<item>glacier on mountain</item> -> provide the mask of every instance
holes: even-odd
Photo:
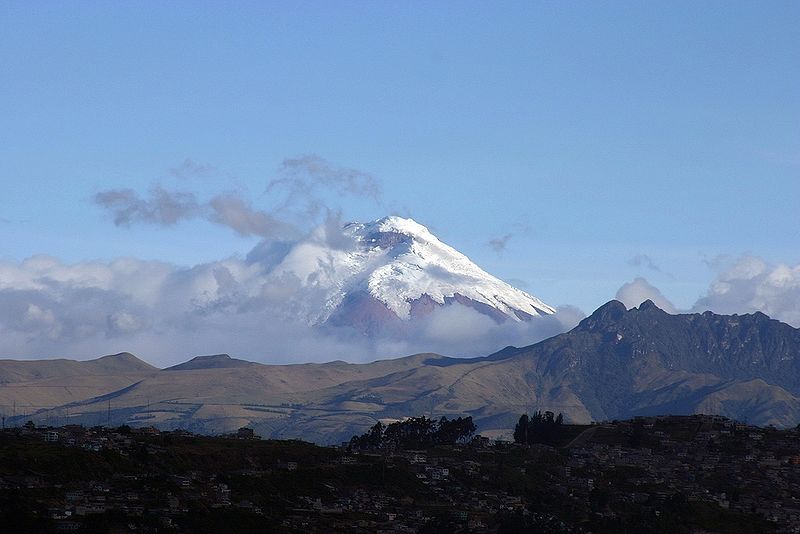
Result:
[[[536,317],[555,313],[555,309],[536,298],[487,273],[458,251],[442,242],[424,226],[408,218],[388,216],[369,223],[348,223],[338,230],[324,225],[315,230],[308,238],[295,244],[273,259],[269,277],[276,279],[291,277],[300,281],[303,294],[310,297],[300,306],[309,324],[324,324],[347,303],[350,295],[366,295],[378,302],[402,321],[412,318],[415,303],[430,301],[439,306],[456,301],[484,312],[488,311],[497,320],[523,321]]]

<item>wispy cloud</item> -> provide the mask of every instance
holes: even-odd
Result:
[[[628,265],[645,268],[651,271],[660,273],[672,280],[675,279],[674,275],[663,270],[660,265],[656,264],[654,260],[648,255],[644,254],[640,254],[634,256],[628,260]]]
[[[508,230],[501,235],[492,237],[487,241],[486,245],[491,249],[500,257],[507,249],[510,239],[522,236],[527,236],[533,234],[533,229],[526,214],[523,214],[512,224],[508,228]]]
[[[196,178],[206,178],[215,176],[219,174],[219,170],[215,166],[208,164],[200,163],[188,158],[179,165],[169,169],[169,174],[174,177],[179,179],[186,180]]]
[[[231,228],[240,235],[245,236],[253,235],[268,238],[299,238],[299,232],[296,228],[266,212],[252,208],[250,204],[235,193],[228,193],[216,196],[209,201],[210,212],[207,218],[212,222]]]
[[[350,168],[336,166],[318,156],[311,155],[284,160],[277,177],[269,182],[266,192],[274,198],[277,207],[269,210],[256,208],[238,191],[221,192],[206,201],[200,201],[196,193],[189,190],[169,190],[158,183],[143,195],[130,188],[110,189],[96,193],[93,198],[94,203],[109,212],[116,226],[129,226],[140,223],[164,226],[172,226],[183,220],[199,218],[230,228],[242,236],[255,236],[271,239],[295,239],[319,224],[340,217],[341,211],[330,196],[353,196],[380,203],[381,191],[380,183],[370,174]],[[216,167],[188,159],[170,170],[170,174],[179,178],[201,177],[220,174]]]
[[[332,205],[331,193],[340,197],[347,196],[370,199],[376,203],[381,204],[382,188],[379,181],[371,174],[352,168],[336,166],[316,155],[306,155],[301,157],[285,159],[282,164],[277,177],[269,181],[265,192],[284,196],[278,210],[300,210],[304,215],[316,217],[324,213],[326,209],[335,210],[337,206]]]
[[[224,193],[216,196],[206,203],[200,203],[193,192],[168,191],[158,186],[151,189],[148,197],[141,197],[135,191],[128,189],[110,190],[97,193],[93,201],[110,212],[116,226],[130,226],[135,223],[143,223],[164,226],[174,225],[183,220],[195,218],[201,218],[213,223],[230,228],[240,235],[279,239],[297,238],[302,234],[298,229],[264,211],[255,209],[236,193]]]
[[[495,252],[500,256],[506,249],[507,245],[509,241],[513,236],[510,232],[500,237],[491,238],[488,242],[488,246]]]
[[[648,255],[640,254],[629,259],[628,262],[629,265],[638,267],[642,266],[654,271],[661,272],[661,269]]]
[[[702,262],[710,269],[718,272],[731,267],[736,262],[736,258],[727,254],[719,254],[712,257],[703,257]]]
[[[144,223],[168,226],[173,225],[184,219],[194,218],[201,214],[201,208],[194,194],[189,192],[170,192],[159,186],[154,186],[146,197],[142,197],[132,189],[117,189],[98,192],[94,197],[94,202],[112,213],[114,222],[118,226],[129,226],[133,223]]]

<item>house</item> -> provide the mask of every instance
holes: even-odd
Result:
[[[473,439],[471,443],[475,446],[481,448],[487,448],[491,446],[491,439],[487,437],[480,435],[476,435]]]
[[[58,442],[59,438],[59,435],[57,431],[51,430],[49,430],[44,433],[44,441],[46,442],[53,443]]]
[[[409,455],[408,459],[410,463],[415,464],[423,464],[427,463],[427,456],[424,452],[416,451],[409,451]]]
[[[429,476],[431,480],[446,480],[449,476],[449,468],[442,468],[426,467],[426,471]]]
[[[254,430],[250,428],[246,427],[242,427],[237,430],[236,438],[241,439],[255,439]]]

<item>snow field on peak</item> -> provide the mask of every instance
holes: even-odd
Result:
[[[444,304],[445,300],[458,294],[470,299],[493,307],[513,320],[519,321],[516,310],[535,316],[552,313],[556,311],[538,299],[488,274],[455,249],[441,242],[423,226],[411,220],[394,217],[380,220],[376,226],[382,231],[407,233],[413,239],[407,252],[399,255],[390,263],[374,270],[367,280],[370,294],[385,304],[402,319],[409,318],[411,302],[427,295],[438,304]]]
[[[554,309],[536,298],[488,274],[455,249],[443,243],[424,227],[412,220],[392,216],[369,223],[350,223],[343,228],[343,235],[351,240],[351,246],[343,248],[331,248],[319,235],[296,245],[273,271],[273,275],[292,274],[298,277],[305,288],[319,290],[322,303],[313,298],[305,309],[306,319],[313,324],[324,323],[351,292],[367,292],[403,320],[410,319],[411,302],[426,295],[439,304],[444,304],[446,299],[459,295],[494,308],[512,320],[520,321],[517,311],[533,316],[555,313]]]

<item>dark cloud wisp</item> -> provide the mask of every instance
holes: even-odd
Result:
[[[157,185],[151,189],[148,196],[143,197],[131,189],[117,189],[98,192],[94,197],[94,202],[112,213],[114,222],[118,226],[129,226],[134,223],[144,223],[168,226],[173,225],[184,219],[195,218],[202,212],[194,194],[189,192],[170,192]]]
[[[330,194],[363,198],[381,204],[381,184],[370,174],[351,168],[337,166],[318,156],[308,155],[284,160],[277,176],[268,183],[267,192],[278,207],[267,210],[256,208],[238,192],[225,192],[217,194],[207,201],[199,201],[196,193],[184,190],[168,190],[159,184],[152,187],[145,196],[130,188],[111,189],[95,193],[93,202],[110,213],[116,226],[129,226],[142,223],[169,227],[187,219],[200,218],[229,228],[242,236],[256,236],[268,239],[295,239],[321,223],[338,217],[342,210],[330,203]],[[203,177],[220,173],[215,167],[187,159],[177,167],[170,169],[170,174],[178,178]]]
[[[284,197],[279,206],[279,210],[299,211],[302,215],[316,217],[327,211],[335,211],[339,207],[331,205],[330,193],[343,197],[347,196],[369,199],[377,204],[381,204],[382,188],[379,181],[371,174],[352,168],[337,166],[316,155],[306,155],[301,157],[284,159],[277,177],[269,181],[266,190],[267,194],[277,194]]]
[[[506,250],[507,245],[509,241],[513,236],[510,232],[500,237],[496,237],[489,240],[487,244],[491,249],[499,255]]]
[[[216,176],[219,172],[215,166],[197,162],[187,157],[180,165],[169,169],[170,175],[176,178],[186,180],[196,178],[206,178]]]
[[[280,239],[295,238],[299,236],[299,231],[291,225],[264,211],[255,209],[247,202],[235,193],[216,195],[208,204],[210,211],[207,215],[209,221],[231,228],[241,236],[249,236],[253,235],[265,238],[276,238]]]

